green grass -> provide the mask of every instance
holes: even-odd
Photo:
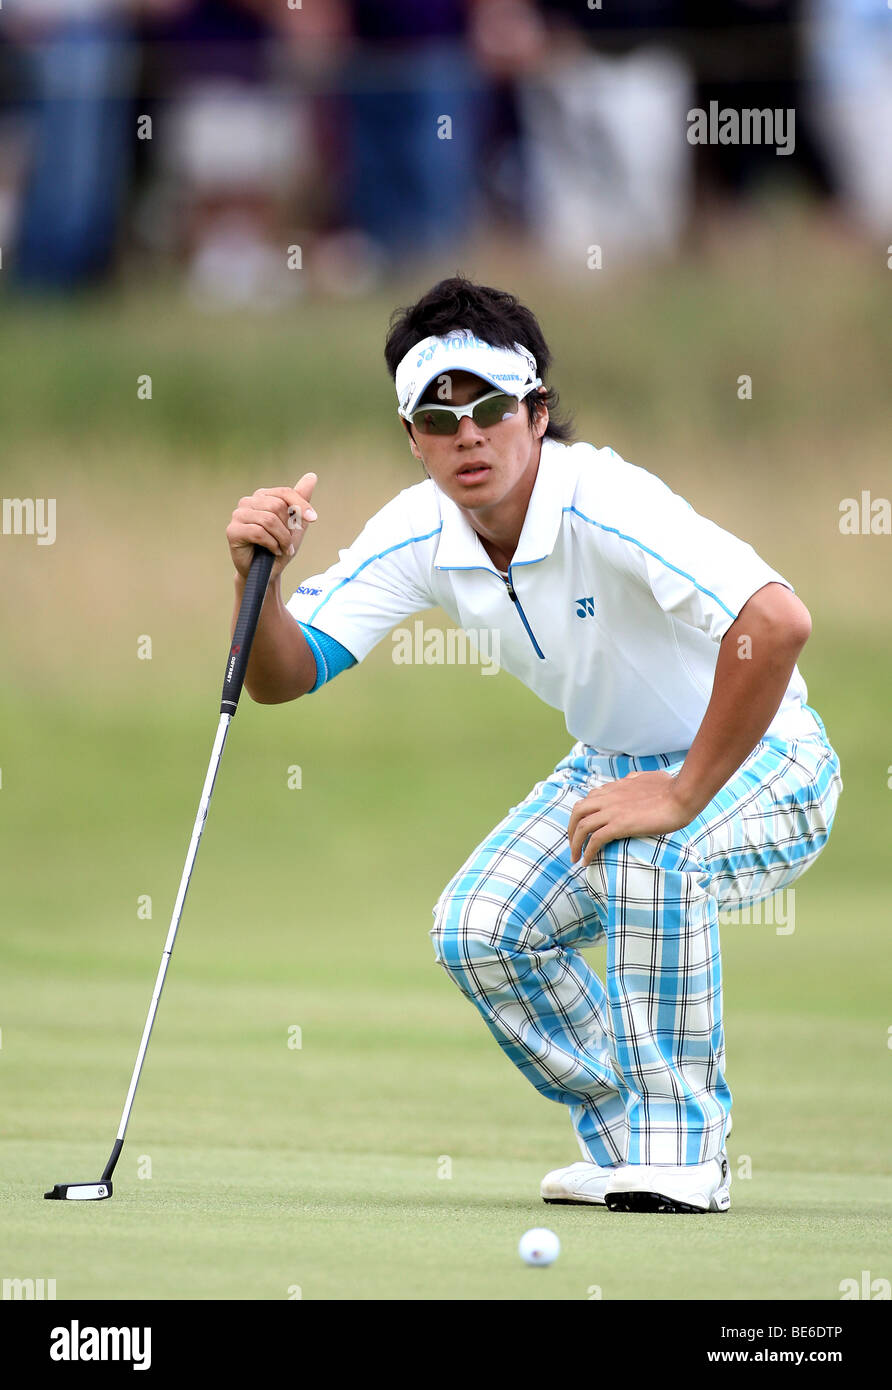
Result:
[[[60,1297],[284,1298],[298,1284],[305,1298],[585,1298],[595,1284],[606,1298],[837,1298],[840,1279],[882,1273],[889,1211],[888,1126],[878,1102],[887,1085],[886,905],[882,877],[882,794],[866,791],[861,732],[843,717],[846,682],[826,674],[818,707],[840,706],[837,739],[847,783],[831,848],[796,888],[796,932],[786,937],[767,925],[723,926],[727,1038],[735,1123],[730,1150],[736,1178],[730,1215],[683,1221],[541,1206],[536,1193],[543,1172],[577,1157],[563,1110],[541,1099],[503,1058],[472,1009],[435,964],[427,933],[439,888],[492,822],[568,745],[559,720],[505,676],[483,681],[471,671],[393,668],[381,655],[305,706],[264,709],[246,703],[234,724],[111,1204],[81,1209],[42,1202],[45,1186],[97,1177],[110,1149],[158,961],[214,726],[211,699],[150,715],[139,704],[111,711],[5,702],[4,726],[17,728],[16,750],[4,771],[8,860],[2,1059],[7,1118],[1,1147],[5,1273],[56,1278]],[[562,1236],[561,1262],[544,1273],[523,1270],[514,1251],[522,1230],[544,1222]],[[438,760],[429,759],[431,702],[436,697]],[[286,790],[286,766],[301,763],[303,788]],[[152,895],[152,921],[137,919],[136,897]],[[293,1024],[301,1029],[301,1048],[287,1046]],[[437,1176],[445,1155],[453,1176]]]
[[[481,837],[569,748],[562,719],[505,675],[483,681],[474,670],[394,667],[385,640],[362,667],[298,706],[240,708],[230,739],[111,1203],[81,1207],[41,1200],[52,1183],[98,1178],[118,1123],[213,738],[232,594],[223,529],[241,492],[317,468],[320,521],[301,558],[300,576],[327,565],[372,509],[418,476],[396,441],[379,340],[392,301],[405,302],[415,289],[346,306],[306,299],[292,321],[205,320],[166,294],[111,297],[37,311],[7,302],[0,356],[6,494],[58,497],[58,542],[40,550],[26,537],[2,538],[0,580],[10,601],[0,708],[4,864],[0,1073],[5,1109],[0,1145],[0,1276],[56,1278],[58,1298],[286,1299],[295,1284],[307,1299],[586,1299],[597,1285],[604,1299],[838,1299],[841,1279],[889,1276],[888,692],[892,683],[887,538],[839,536],[838,498],[883,485],[882,313],[872,261],[809,238],[796,223],[782,235],[651,276],[567,287],[528,277],[584,437],[616,446],[750,542],[792,580],[812,612],[815,630],[799,664],[841,759],[845,787],[829,848],[796,887],[794,933],[730,922],[722,927],[729,1082],[734,1095],[732,1212],[708,1218],[651,1218],[540,1204],[541,1174],[578,1157],[566,1113],[540,1097],[504,1058],[473,1009],[435,963],[428,933],[438,892]],[[550,1271],[525,1270],[515,1252],[520,1234],[538,1223],[558,1231],[564,1252]],[[332,368],[348,343],[355,419],[339,415]],[[754,401],[738,404],[728,380],[752,370]],[[136,402],[135,376],[153,373],[154,401]],[[153,636],[152,661],[135,659],[140,635]],[[152,919],[137,917],[139,895],[152,896]],[[296,763],[303,787],[286,787]]]
[[[61,1298],[287,1299],[297,1286],[303,1299],[706,1299],[838,1300],[841,1280],[886,1267],[888,1247],[882,1229],[890,1195],[888,1178],[860,1179],[856,1205],[846,1176],[767,1170],[751,1182],[735,1184],[733,1212],[711,1219],[619,1215],[600,1208],[545,1207],[534,1198],[542,1164],[508,1157],[456,1157],[451,1180],[438,1179],[435,1160],[384,1151],[333,1157],[328,1148],[203,1146],[197,1174],[195,1158],[164,1144],[153,1146],[157,1178],[118,1186],[113,1202],[82,1207],[47,1203],[41,1214],[39,1267]],[[531,1270],[522,1265],[515,1250],[522,1231],[544,1223],[557,1232],[563,1245],[559,1262],[549,1270]],[[34,1229],[22,1210],[5,1218],[4,1268],[35,1269]],[[63,1166],[90,1164],[86,1144],[41,1146],[40,1161]],[[13,1173],[30,1177],[35,1163],[34,1146],[12,1145]]]

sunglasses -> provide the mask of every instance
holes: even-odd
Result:
[[[516,414],[521,400],[542,383],[538,378],[518,395],[511,395],[499,390],[490,391],[471,404],[459,407],[437,404],[422,405],[409,415],[402,416],[421,433],[429,435],[452,435],[457,433],[461,418],[471,416],[478,428],[487,429]]]

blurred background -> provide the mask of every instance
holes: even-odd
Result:
[[[0,464],[3,511],[0,823],[5,854],[0,963],[0,1058],[8,1103],[0,1149],[7,1273],[58,1275],[60,1296],[277,1297],[296,1279],[320,1296],[543,1296],[507,1283],[493,1262],[506,1218],[537,1225],[540,1174],[577,1157],[567,1119],[508,1066],[473,1011],[436,967],[427,933],[438,892],[481,837],[569,748],[562,719],[504,674],[484,682],[474,667],[395,666],[385,639],[361,667],[295,707],[242,705],[230,740],[121,1168],[121,1200],[98,1208],[90,1231],[47,1225],[44,1186],[97,1175],[114,1135],[210,751],[233,593],[225,527],[241,495],[316,471],[318,520],[282,587],[326,567],[377,507],[421,477],[399,429],[382,347],[390,313],[456,270],[513,291],[538,314],[556,362],[551,377],[583,438],[657,473],[699,511],[746,540],[796,587],[815,625],[799,663],[841,762],[845,787],[830,847],[796,889],[796,931],[780,934],[766,922],[723,928],[729,1079],[736,1102],[732,1158],[750,1154],[754,1173],[734,1190],[738,1224],[701,1238],[695,1272],[676,1228],[600,1237],[609,1297],[675,1297],[680,1270],[688,1297],[833,1298],[844,1275],[885,1271],[875,1220],[889,1209],[888,1136],[876,1100],[888,1082],[888,849],[892,587],[889,581],[890,269],[892,262],[892,12],[883,0],[424,0],[4,0],[0,18]],[[575,1265],[571,1240],[546,1296],[574,1297],[603,1271]],[[775,143],[736,142],[721,112],[771,114]],[[207,1191],[234,1182],[242,1205],[208,1222]],[[434,1159],[453,1156],[455,1181],[437,1182]],[[300,1212],[301,1259],[285,1239]],[[144,1153],[161,1182],[138,1182]]]
[[[186,289],[209,303],[285,309],[305,279],[316,292],[357,295],[429,255],[454,252],[484,231],[566,265],[599,237],[609,263],[676,251],[718,207],[745,213],[767,189],[795,190],[856,234],[885,237],[892,212],[890,38],[886,0],[631,0],[621,5],[583,0],[275,0],[6,0],[0,35],[0,61],[5,97],[0,143],[0,228],[8,278],[33,290],[61,290],[175,267]],[[723,107],[795,112],[795,138],[779,153],[773,145],[715,143],[694,148],[684,140],[686,111]],[[308,275],[287,275],[282,246],[297,244]]]

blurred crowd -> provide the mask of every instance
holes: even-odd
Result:
[[[841,209],[854,227],[885,238],[892,229],[892,7],[884,0],[204,0],[5,0],[0,11],[0,237],[4,272],[22,288],[63,290],[96,281],[121,266],[147,259],[180,266],[191,291],[211,303],[279,304],[301,289],[293,270],[312,267],[314,284],[335,293],[360,292],[412,261],[456,249],[483,230],[538,249],[557,264],[582,262],[593,246],[614,261],[671,252],[703,203],[752,199],[767,184],[795,185]],[[781,152],[769,144],[690,141],[690,111],[729,108],[795,112],[795,139]]]

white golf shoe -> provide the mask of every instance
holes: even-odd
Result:
[[[604,1202],[610,1211],[686,1213],[726,1212],[729,1208],[731,1175],[727,1155],[724,1151],[719,1157],[702,1164],[678,1166],[625,1164],[605,1171],[609,1175],[604,1190]]]
[[[549,1172],[542,1180],[540,1191],[543,1200],[550,1204],[583,1204],[604,1205],[607,1184],[617,1169],[609,1167],[602,1167],[590,1161],[580,1162]]]

